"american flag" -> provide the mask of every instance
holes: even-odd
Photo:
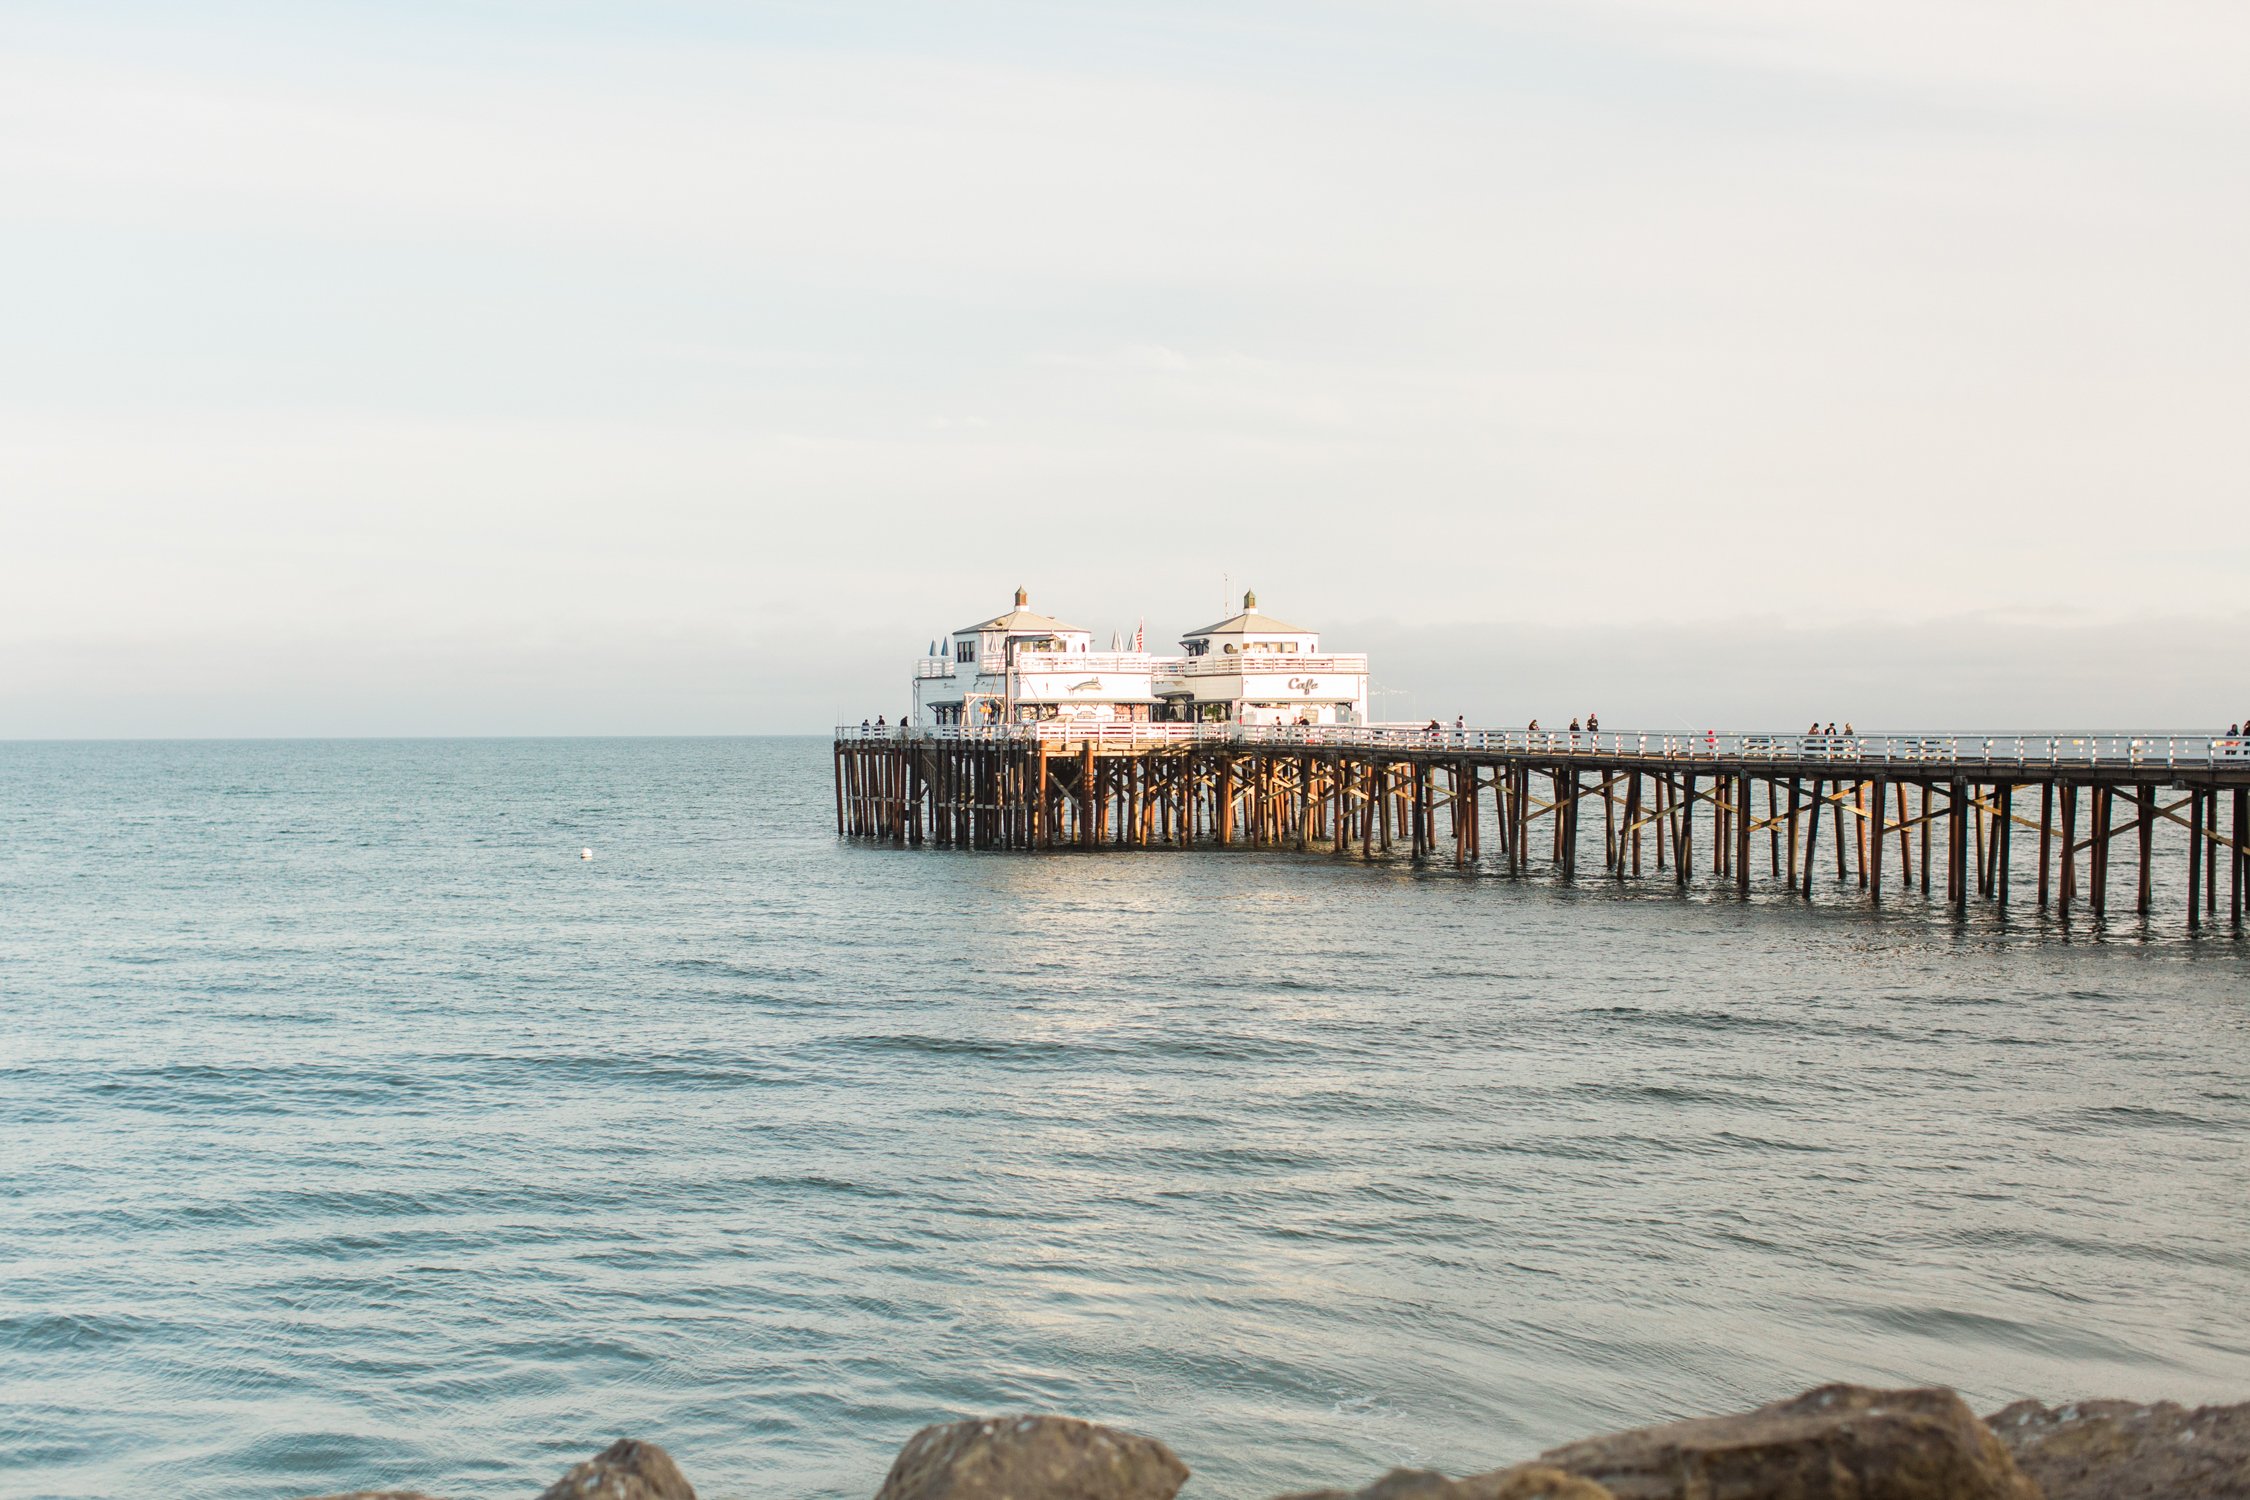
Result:
[[[1145,648],[1145,617],[1137,623],[1136,630],[1133,640],[1132,650],[1136,653],[1142,652]]]

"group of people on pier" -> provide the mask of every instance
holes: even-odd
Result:
[[[1585,717],[1582,725],[1580,720],[1574,717],[1569,724],[1566,732],[1574,734],[1582,732],[1591,733],[1599,733],[1599,716],[1590,710]],[[1544,731],[1537,718],[1532,718],[1526,726],[1526,732],[1530,734],[1538,734]]]

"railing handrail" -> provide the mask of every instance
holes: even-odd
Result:
[[[838,726],[838,740],[861,739],[1047,743],[1265,745],[1376,749],[1454,749],[1483,752],[1649,758],[1671,761],[1837,761],[1891,764],[2167,766],[2181,764],[2250,763],[2250,735],[2162,732],[1897,732],[1815,735],[1748,731],[1618,731],[1495,729],[1399,724],[1295,726],[1058,719],[1032,723],[983,726]]]
[[[1246,653],[1230,655],[1211,655],[1164,658],[1158,669],[1160,673],[1182,676],[1236,675],[1247,672],[1270,673],[1297,671],[1353,674],[1366,672],[1370,657],[1363,653]]]

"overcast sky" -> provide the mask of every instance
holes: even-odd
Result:
[[[1676,0],[789,4],[678,0],[156,4],[14,1],[0,10],[0,735],[786,731],[905,705],[905,671],[932,635],[1002,609],[1016,585],[1076,624],[1170,637],[1219,614],[1228,588],[1377,658],[1378,711],[1637,724],[2211,724],[2250,708],[2250,5],[2180,0]]]

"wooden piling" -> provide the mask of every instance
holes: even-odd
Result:
[[[1735,880],[1737,895],[1746,900],[1750,892],[1750,871],[1752,774],[1745,770],[1737,776],[1734,819],[1735,843]]]

